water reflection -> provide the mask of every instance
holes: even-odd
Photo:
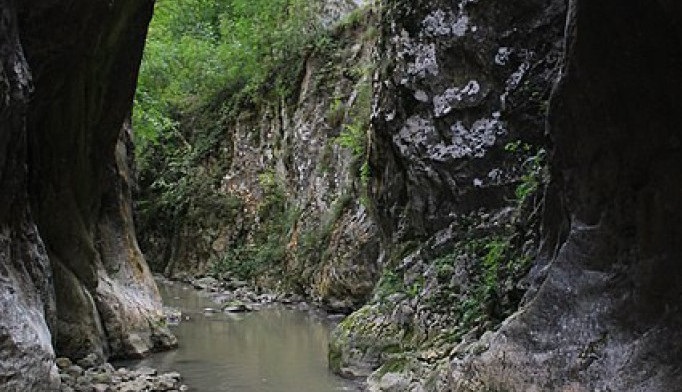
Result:
[[[162,284],[160,288],[167,306],[178,307],[189,319],[172,328],[180,343],[179,349],[166,353],[158,354],[137,363],[133,366],[150,366],[163,371],[179,371],[192,390],[202,392],[303,392],[357,391],[356,386],[328,372],[326,355],[330,325],[312,313],[280,308],[269,308],[257,312],[240,314],[205,313],[204,308],[217,307],[214,303],[180,284]]]

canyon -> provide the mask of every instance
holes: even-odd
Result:
[[[681,383],[682,233],[676,224],[682,217],[682,147],[676,95],[682,86],[682,8],[673,1],[518,0],[502,3],[482,0],[436,1],[325,2],[324,20],[330,33],[300,55],[300,71],[292,74],[286,100],[260,89],[261,100],[233,100],[223,97],[179,117],[178,130],[134,161],[135,130],[130,115],[148,27],[155,5],[150,1],[69,2],[0,0],[0,351],[0,391],[56,391],[61,387],[55,357],[137,358],[178,345],[165,322],[160,296],[150,270],[188,282],[203,277],[243,281],[257,289],[293,293],[330,312],[348,314],[330,335],[329,366],[344,377],[366,379],[370,391],[676,391]]]

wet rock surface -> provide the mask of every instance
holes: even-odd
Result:
[[[54,356],[49,327],[54,326],[55,312],[54,287],[46,249],[29,208],[27,189],[28,175],[26,164],[28,150],[26,128],[26,115],[32,89],[32,77],[21,46],[16,2],[0,0],[0,315],[0,386],[4,391],[13,392],[34,391],[38,392],[54,390],[59,382],[53,362]]]

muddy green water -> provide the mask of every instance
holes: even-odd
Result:
[[[320,315],[311,312],[275,307],[240,315],[220,314],[205,314],[203,309],[219,307],[192,289],[180,284],[159,284],[166,305],[180,309],[191,319],[171,328],[179,340],[179,349],[155,355],[135,363],[131,367],[149,366],[162,371],[179,371],[191,391],[204,392],[310,392],[359,391],[355,385],[330,373],[327,367],[327,346],[331,324]]]

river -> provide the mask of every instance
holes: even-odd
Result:
[[[212,314],[204,312],[204,309],[218,307],[215,303],[189,287],[178,283],[158,283],[166,305],[179,309],[190,318],[171,328],[179,340],[179,348],[170,352],[155,354],[143,360],[125,364],[133,368],[147,366],[163,371],[179,371],[191,391],[202,392],[313,392],[358,391],[358,386],[331,373],[327,367],[327,347],[331,324],[323,315],[313,311],[304,311],[275,306],[249,313],[233,314],[218,313]]]

